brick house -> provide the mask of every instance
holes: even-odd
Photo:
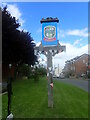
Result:
[[[72,59],[65,62],[66,63],[64,68],[63,71],[65,74],[69,74],[69,76],[72,76],[79,77],[85,74],[86,76],[88,73],[88,54],[84,54],[80,56],[78,56]]]
[[[14,64],[10,69],[8,64],[2,64],[2,80],[9,79],[7,78],[11,76],[13,79],[14,76],[15,68]]]

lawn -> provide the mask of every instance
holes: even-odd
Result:
[[[88,93],[83,90],[71,85],[66,84],[61,82],[55,81],[54,82],[53,94],[54,96],[54,107],[52,108],[48,108],[48,98],[47,93],[48,95],[47,86],[47,79],[44,77],[40,79],[39,82],[35,83],[33,79],[22,80],[18,80],[13,82],[13,88],[12,105],[12,112],[15,118],[87,118],[88,116]],[[3,95],[2,98],[3,103],[2,106],[2,114],[3,118],[6,118],[7,114],[7,95]]]

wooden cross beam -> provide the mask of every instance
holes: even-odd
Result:
[[[38,52],[36,53],[41,52],[41,54],[44,54],[47,58],[47,73],[48,87],[48,107],[49,107],[53,108],[53,78],[52,73],[53,75],[52,62],[52,56],[54,56],[60,52],[66,51],[66,46],[61,46],[59,43],[59,41],[57,46],[48,46],[44,47],[43,48],[42,43],[37,47],[34,48],[35,52]]]

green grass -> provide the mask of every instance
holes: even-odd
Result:
[[[33,79],[25,80],[18,80],[13,82],[13,88],[12,105],[12,112],[15,118],[87,118],[88,116],[88,93],[84,91],[83,90],[78,88],[71,85],[66,84],[61,82],[55,81],[54,82],[53,94],[54,96],[54,107],[52,108],[48,108],[48,99],[47,82],[46,78],[41,78],[39,82],[35,83]],[[7,114],[7,95],[3,95],[2,100],[3,101],[2,114],[3,118],[6,118]]]
[[[0,94],[0,120],[1,120],[2,116],[2,96]]]

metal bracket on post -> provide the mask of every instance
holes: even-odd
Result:
[[[38,47],[36,47],[33,49],[37,51],[41,51],[41,53],[45,55],[47,58],[47,71],[48,85],[48,107],[54,108],[53,107],[53,83],[52,70],[53,72],[52,67],[52,56],[54,56],[60,52],[66,51],[66,46],[61,46],[58,40],[58,45],[56,46],[45,46],[47,47],[42,46],[42,42]]]

